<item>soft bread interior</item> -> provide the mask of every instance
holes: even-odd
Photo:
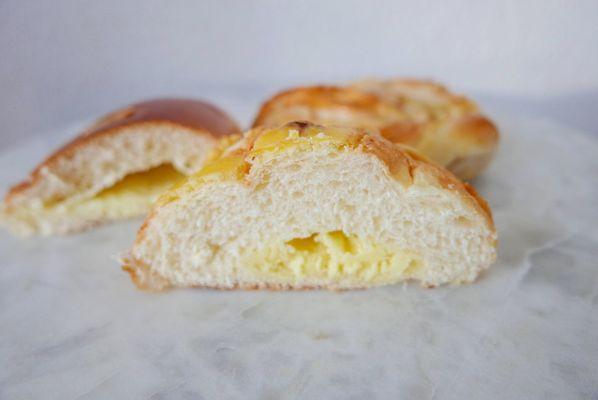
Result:
[[[175,286],[302,288],[322,287],[335,289],[356,288],[395,283],[410,279],[419,280],[423,285],[469,282],[495,259],[494,235],[483,215],[466,202],[458,192],[427,184],[425,176],[415,178],[413,185],[403,186],[390,174],[387,165],[376,156],[324,143],[304,152],[287,142],[273,153],[256,148],[250,156],[251,165],[245,167],[240,158],[232,155],[207,165],[200,174],[198,187],[187,185],[182,188],[183,194],[171,201],[165,196],[141,232],[128,261],[140,285],[151,278]],[[241,180],[238,174],[242,168],[248,169]],[[310,138],[310,143],[319,140],[317,135]],[[294,133],[282,131],[274,134],[285,135]],[[234,177],[222,181],[221,176]]]
[[[1,213],[1,219],[14,233],[26,236],[34,233],[47,234],[62,234],[77,231],[106,221],[144,215],[160,192],[167,189],[180,178],[198,170],[208,154],[217,143],[209,134],[203,134],[175,125],[163,123],[153,123],[148,125],[126,127],[113,134],[100,136],[92,140],[71,146],[66,151],[58,152],[32,174],[32,179],[22,187],[17,187],[7,196]]]

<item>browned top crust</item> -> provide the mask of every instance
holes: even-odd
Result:
[[[382,100],[375,94],[347,87],[319,85],[315,86],[300,87],[288,89],[278,93],[263,104],[258,113],[252,125],[254,128],[265,124],[268,118],[275,108],[281,106],[286,107],[300,105],[306,106],[312,109],[331,107],[341,107],[354,112],[366,112],[373,116],[382,118],[385,114],[385,112],[392,111],[392,106]],[[283,122],[277,121],[274,126]]]
[[[154,121],[166,121],[192,128],[206,131],[216,136],[222,136],[241,131],[238,126],[224,111],[213,105],[203,101],[187,99],[163,98],[136,103],[108,114],[100,118],[85,132],[86,137],[105,131],[135,123]]]
[[[368,80],[345,86],[308,86],[289,89],[273,96],[262,105],[253,123],[253,127],[263,126],[274,127],[286,122],[297,120],[306,120],[326,125],[339,125],[379,131],[382,136],[394,143],[401,143],[412,147],[434,162],[448,168],[462,179],[471,179],[480,173],[490,161],[498,145],[499,134],[495,125],[482,114],[474,102],[463,96],[452,93],[443,86],[429,81],[409,79],[392,79],[388,80]]]

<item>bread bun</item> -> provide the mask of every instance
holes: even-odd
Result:
[[[453,94],[442,86],[431,82],[416,80],[369,80],[342,87],[338,86],[318,86],[294,88],[281,93],[264,102],[252,126],[275,126],[294,120],[308,120],[316,123],[340,125],[379,130],[384,137],[393,142],[409,145],[433,161],[449,169],[462,179],[470,180],[483,171],[490,161],[498,143],[498,132],[494,124],[480,113],[476,105],[464,97]]]
[[[326,127],[304,122],[292,122],[277,128],[255,128],[229,147],[217,150],[200,171],[160,197],[141,228],[131,251],[123,259],[123,265],[139,288],[153,290],[175,287],[205,287],[225,289],[341,289],[364,288],[415,279],[425,286],[471,282],[494,261],[496,254],[496,234],[489,208],[472,188],[444,169],[428,162],[411,150],[355,128]]]
[[[80,135],[50,156],[33,170],[25,181],[13,187],[6,195],[2,209],[2,220],[13,232],[20,235],[41,234],[64,234],[80,230],[106,221],[143,215],[157,196],[180,178],[197,170],[210,150],[215,147],[221,137],[239,132],[237,124],[221,110],[210,104],[201,101],[181,99],[158,99],[139,103],[120,109],[101,118]]]

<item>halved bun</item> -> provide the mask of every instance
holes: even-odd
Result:
[[[407,144],[437,163],[447,168],[463,179],[472,179],[487,166],[498,144],[498,131],[492,122],[481,114],[475,104],[464,97],[453,94],[442,86],[431,82],[416,80],[370,80],[343,87],[337,86],[318,86],[294,88],[283,92],[265,102],[254,121],[254,127],[261,126],[273,127],[294,120],[308,120],[316,123],[340,125],[379,130],[384,137],[395,143]]]
[[[470,186],[462,183],[449,172],[426,161],[411,150],[355,128],[325,127],[297,121],[277,128],[257,128],[245,134],[241,140],[216,154],[196,173],[179,186],[162,195],[145,221],[130,252],[123,260],[123,265],[139,288],[156,290],[172,287],[196,286],[227,289],[300,289],[315,288],[338,289],[364,288],[415,279],[425,286],[472,281],[494,261],[496,253],[496,234],[489,208]]]
[[[132,105],[102,117],[87,130],[37,166],[25,181],[13,187],[5,197],[2,211],[3,221],[15,234],[26,235],[35,233],[46,234],[62,234],[77,231],[105,221],[143,215],[158,195],[184,176],[197,170],[207,155],[216,145],[221,137],[240,132],[237,124],[221,110],[210,104],[200,101],[181,99],[158,99]]]

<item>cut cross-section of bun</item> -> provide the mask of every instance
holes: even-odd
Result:
[[[240,132],[237,124],[221,110],[206,102],[183,99],[157,99],[132,105],[104,116],[72,141],[54,153],[34,169],[27,180],[13,187],[5,198],[2,210],[2,220],[13,232],[20,235],[41,234],[64,234],[80,230],[107,221],[143,215],[160,194],[188,174],[197,171],[209,152],[214,148],[222,137]]]
[[[156,290],[172,287],[195,287],[261,289],[300,289],[315,288],[338,289],[364,288],[415,279],[425,286],[470,282],[494,261],[496,254],[496,234],[489,208],[473,189],[442,168],[428,162],[412,151],[356,128],[325,127],[297,121],[277,128],[256,128],[245,134],[241,140],[213,155],[200,171],[160,197],[141,228],[132,249],[123,259],[123,265],[139,288]]]
[[[447,168],[463,179],[472,179],[482,171],[490,161],[498,143],[498,131],[492,122],[481,114],[477,106],[465,97],[453,94],[442,86],[429,81],[398,79],[385,81],[377,80],[364,81],[348,86],[315,86],[290,89],[271,98],[262,106],[254,122],[254,127],[261,126],[273,127],[294,120],[308,120],[316,123],[340,125],[379,130],[384,137],[393,142],[409,145],[433,161]]]

